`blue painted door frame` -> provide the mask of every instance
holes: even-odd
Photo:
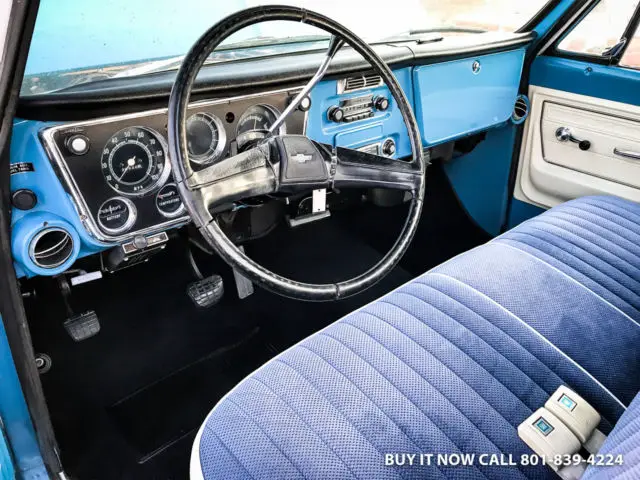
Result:
[[[0,438],[0,463],[4,464],[0,470],[0,480],[4,480],[4,473],[14,468],[6,463],[13,457],[17,477],[27,480],[44,479],[48,477],[40,451],[31,419],[20,384],[5,331],[4,324],[0,316],[0,413],[10,445],[4,445],[4,438]],[[6,478],[14,478],[10,476]]]

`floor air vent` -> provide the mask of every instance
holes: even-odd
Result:
[[[371,88],[374,88],[382,85],[383,83],[381,76],[377,74],[370,74],[347,77],[338,81],[338,94],[347,93],[354,91]]]
[[[529,114],[530,104],[528,97],[525,95],[519,95],[516,100],[514,108],[511,119],[514,124],[520,124],[524,122]]]
[[[63,264],[70,258],[73,253],[73,240],[69,233],[65,230],[57,228],[50,228],[40,231],[32,240],[30,246],[30,255],[33,262],[41,268],[50,269],[56,268]]]

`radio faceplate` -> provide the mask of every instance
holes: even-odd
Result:
[[[383,96],[376,96],[371,94],[340,100],[338,105],[334,105],[327,110],[327,118],[332,121],[338,123],[347,123],[373,117],[376,110],[383,111],[389,109],[389,100]]]

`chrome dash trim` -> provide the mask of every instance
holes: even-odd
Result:
[[[55,133],[78,127],[82,127],[112,123],[124,120],[136,119],[166,114],[168,113],[168,107],[140,112],[104,117],[92,120],[66,123],[50,127],[43,128],[39,133],[41,142],[50,160],[53,161],[58,178],[63,182],[71,196],[75,207],[84,228],[91,237],[108,246],[115,244],[121,244],[139,235],[143,236],[186,224],[191,221],[191,217],[187,215],[135,231],[119,235],[109,235],[100,230],[64,158],[54,139]],[[189,109],[198,108],[234,102],[235,101],[259,98],[270,95],[287,93],[294,94],[298,93],[304,87],[300,86],[231,97],[193,102],[189,105]],[[307,116],[305,115],[303,130],[306,131]]]

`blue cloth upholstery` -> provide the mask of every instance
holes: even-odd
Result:
[[[613,463],[613,465],[599,465],[595,464],[589,467],[581,480],[600,480],[616,478],[622,480],[635,480],[640,478],[640,472],[638,468],[640,464],[640,393],[622,416],[598,453],[603,456],[602,460]]]
[[[386,454],[511,454],[516,459],[531,452],[517,436],[517,426],[545,402],[558,386],[565,384],[589,401],[604,417],[599,428],[608,434],[640,388],[640,205],[610,197],[589,197],[559,206],[483,246],[463,254],[333,324],[277,356],[240,383],[211,411],[194,444],[192,467],[206,479],[356,478],[361,479],[411,478],[492,479],[557,478],[548,467],[470,465],[456,468],[430,465],[385,465]]]

